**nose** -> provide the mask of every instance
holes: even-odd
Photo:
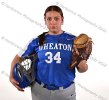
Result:
[[[56,24],[56,22],[53,18],[51,21],[51,24]]]

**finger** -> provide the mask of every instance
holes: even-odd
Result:
[[[12,81],[13,84],[15,84],[19,85],[19,81],[18,83],[14,78]]]
[[[19,81],[18,83],[15,79],[14,82],[18,85],[19,85]]]
[[[16,88],[20,91],[23,92],[25,91],[21,88]]]
[[[18,90],[23,92],[24,90],[17,85],[16,84],[14,85]]]
[[[14,79],[10,79],[10,82],[20,91],[25,91],[23,89],[19,87],[19,82],[18,82]]]
[[[16,84],[18,85],[19,84],[15,79],[11,78],[10,81],[13,85]]]

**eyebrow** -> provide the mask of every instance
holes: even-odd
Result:
[[[61,17],[59,16],[53,16],[56,17]],[[47,16],[50,17],[52,16]]]

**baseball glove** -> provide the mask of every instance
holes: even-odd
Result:
[[[72,61],[70,67],[71,68],[78,67],[78,63],[79,65],[80,61],[85,60],[87,61],[92,51],[92,39],[89,37],[87,37],[89,36],[83,33],[81,34],[77,37],[74,39],[73,43],[73,47],[72,51],[73,49],[72,54]]]

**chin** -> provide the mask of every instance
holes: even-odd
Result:
[[[52,33],[57,34],[59,32],[56,30],[51,30]]]

